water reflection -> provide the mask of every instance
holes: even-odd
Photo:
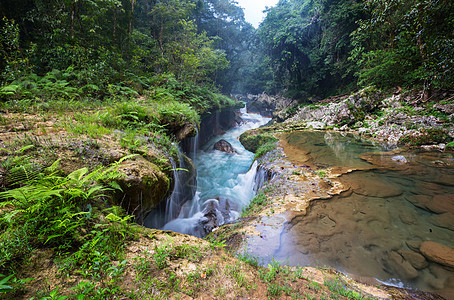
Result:
[[[454,248],[454,171],[452,165],[452,154],[434,153],[403,153],[408,163],[393,160],[393,154],[379,153],[383,149],[351,136],[342,136],[336,133],[306,132],[295,132],[288,135],[287,139],[289,144],[305,152],[303,156],[309,155],[314,165],[325,167],[339,166],[364,169],[342,176],[341,180],[350,190],[329,200],[315,201],[307,214],[293,218],[279,236],[279,242],[271,255],[276,259],[286,262],[291,265],[331,266],[346,273],[362,276],[376,278],[382,281],[412,288],[439,292],[445,296],[454,295],[454,274],[453,269],[441,264],[431,262],[420,253],[420,243],[426,241],[431,241]],[[297,150],[291,159],[298,160]]]

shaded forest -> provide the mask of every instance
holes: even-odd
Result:
[[[287,96],[301,99],[347,92],[369,85],[384,89],[400,86],[406,88],[418,87],[429,93],[432,88],[451,88],[453,84],[454,44],[454,11],[452,2],[445,0],[373,0],[369,1],[351,0],[285,0],[267,11],[267,17],[257,30],[245,21],[243,12],[234,0],[89,0],[13,1],[5,0],[0,5],[1,27],[0,44],[2,93],[29,93],[34,85],[40,85],[39,77],[49,74],[65,74],[65,80],[54,82],[65,86],[70,98],[86,96],[102,98],[109,94],[140,89],[150,84],[150,77],[165,73],[179,81],[227,93],[259,93],[265,91],[273,94],[285,92]]]

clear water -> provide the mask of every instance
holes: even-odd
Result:
[[[452,298],[454,294],[454,271],[432,262],[418,269],[408,267],[408,263],[401,264],[402,258],[401,253],[418,253],[417,244],[429,240],[454,248],[454,178],[453,155],[440,153],[403,153],[410,163],[404,164],[393,161],[391,154],[377,154],[384,149],[353,136],[345,136],[335,133],[311,132],[294,132],[287,136],[287,143],[304,151],[305,155],[309,155],[315,164],[324,167],[339,166],[364,169],[342,176],[341,180],[346,186],[351,187],[350,191],[329,200],[314,201],[307,215],[297,216],[281,227],[269,248],[274,250],[269,255],[290,265],[331,266],[341,271],[360,278],[374,278],[385,283],[411,288],[437,292],[448,298]],[[366,161],[360,157],[368,158],[373,164]],[[366,152],[376,152],[369,156]],[[292,159],[297,159],[296,153]]]
[[[248,114],[243,108],[242,113],[243,124],[230,130],[224,134],[213,138],[194,156],[194,163],[197,169],[197,190],[196,195],[193,200],[186,203],[182,208],[178,218],[166,224],[162,229],[188,234],[199,235],[197,229],[204,217],[203,209],[208,203],[217,202],[217,205],[223,206],[221,202],[227,200],[230,207],[228,219],[231,221],[237,218],[243,207],[247,206],[250,201],[254,196],[254,192],[253,188],[256,171],[256,165],[251,167],[254,158],[254,154],[246,150],[241,144],[238,139],[241,134],[247,130],[257,128],[267,123],[270,119],[261,116],[257,114]],[[213,145],[221,139],[228,141],[238,153],[230,154],[213,149]],[[218,210],[219,219],[227,219]],[[222,225],[222,221],[217,225]]]

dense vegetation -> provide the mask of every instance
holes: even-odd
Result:
[[[235,69],[239,63],[239,55],[252,26],[245,22],[242,10],[229,0],[167,0],[163,1],[129,0],[43,1],[39,0],[8,1],[0,3],[0,79],[3,84],[0,95],[4,100],[13,94],[17,97],[40,98],[64,97],[69,100],[78,98],[101,99],[115,95],[129,95],[150,88],[150,77],[165,73],[175,77],[177,81],[214,90],[219,86],[229,87]]]
[[[257,31],[245,21],[243,11],[231,0],[1,0],[0,5],[0,125],[2,132],[11,135],[0,142],[0,297],[20,297],[26,293],[28,279],[22,278],[24,269],[33,269],[33,260],[48,254],[52,266],[60,278],[67,278],[65,294],[60,297],[59,287],[43,283],[27,295],[44,299],[62,299],[70,295],[80,299],[102,299],[120,297],[142,299],[146,293],[165,298],[172,293],[194,295],[209,287],[205,279],[220,282],[212,274],[236,280],[239,290],[250,291],[257,280],[247,280],[239,270],[245,267],[238,264],[221,274],[214,260],[205,268],[177,276],[169,266],[171,261],[186,258],[192,263],[199,263],[205,254],[222,250],[223,244],[177,246],[171,241],[159,240],[132,223],[131,213],[112,200],[114,193],[123,192],[115,180],[126,176],[118,171],[120,162],[142,156],[167,178],[166,188],[170,188],[171,172],[168,159],[177,157],[175,132],[189,124],[194,134],[202,113],[238,104],[224,94],[235,92],[285,92],[288,96],[305,100],[354,90],[358,87],[373,85],[381,89],[418,87],[424,91],[423,97],[428,97],[432,89],[451,89],[454,83],[454,3],[446,0],[281,0],[277,6],[268,10],[268,15]],[[276,147],[274,137],[266,134],[241,138],[260,155]],[[268,297],[295,292],[274,282],[279,267],[275,265],[260,278],[268,283]],[[128,259],[126,245],[136,241],[151,238],[154,248]],[[77,157],[85,164],[69,171],[61,167],[64,155]],[[132,272],[137,275],[137,293],[120,286],[123,278]],[[113,149],[122,156],[112,163],[105,154]],[[252,203],[259,206],[266,202],[261,193]],[[166,278],[156,278],[164,269]],[[314,284],[315,295],[322,288]],[[339,289],[330,283],[326,287]]]
[[[0,1],[0,126],[9,136],[0,143],[0,298],[23,297],[28,281],[33,280],[32,296],[44,299],[61,299],[58,286],[39,286],[40,277],[23,278],[42,253],[50,253],[49,261],[60,276],[76,278],[80,284],[73,285],[67,295],[71,294],[80,299],[102,299],[118,297],[141,298],[120,290],[119,284],[126,271],[126,242],[137,240],[138,230],[133,224],[133,206],[129,211],[122,200],[114,201],[114,195],[126,193],[117,182],[126,175],[118,171],[120,162],[146,164],[154,177],[144,180],[152,185],[160,179],[163,184],[160,193],[165,195],[172,177],[170,158],[178,159],[175,133],[185,127],[189,128],[187,134],[197,128],[201,115],[212,110],[234,106],[238,103],[219,93],[228,88],[238,66],[243,40],[253,28],[244,21],[243,11],[228,0],[168,0],[164,1],[132,0],[36,0],[10,1]]]
[[[248,79],[245,88],[258,93],[265,89],[273,94],[286,90],[288,95],[297,98],[307,98],[315,96],[324,96],[350,91],[360,87],[375,85],[383,90],[399,86],[403,88],[418,88],[424,91],[424,97],[428,97],[431,89],[452,88],[454,84],[454,7],[453,1],[437,0],[374,0],[370,1],[352,0],[285,0],[269,10],[266,18],[257,31],[257,42],[260,52],[256,55],[250,68],[243,70]]]

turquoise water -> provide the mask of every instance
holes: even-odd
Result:
[[[205,214],[204,210],[209,203],[216,206],[216,214],[217,226],[237,219],[242,208],[248,205],[255,193],[253,188],[256,171],[256,165],[251,166],[254,159],[254,154],[246,150],[237,139],[242,133],[250,129],[254,129],[266,124],[270,119],[261,116],[257,114],[248,114],[243,108],[241,116],[244,122],[239,126],[233,128],[222,135],[217,136],[210,140],[194,157],[194,163],[197,169],[197,190],[196,195],[192,201],[187,202],[182,208],[178,218],[173,220],[165,225],[162,229],[199,236],[204,235],[200,233],[199,228],[205,220]],[[228,141],[238,153],[230,154],[213,149],[213,144],[222,139]]]

